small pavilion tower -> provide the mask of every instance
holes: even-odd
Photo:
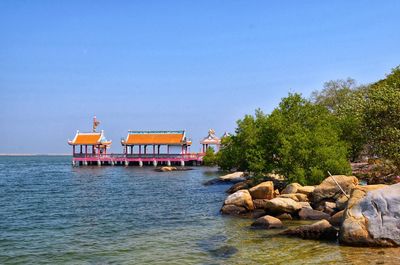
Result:
[[[204,154],[207,150],[209,146],[215,146],[217,151],[219,150],[221,142],[220,138],[217,137],[214,130],[212,129],[211,128],[208,132],[208,136],[203,139],[200,143],[202,144],[202,151]]]
[[[96,129],[100,122],[94,116],[93,123],[93,132],[87,132],[83,133],[78,130],[75,136],[72,141],[70,139],[68,142],[69,145],[72,145],[73,149],[73,157],[94,157],[107,154],[107,150],[111,145],[112,142],[106,139],[104,135],[104,131],[96,132]]]

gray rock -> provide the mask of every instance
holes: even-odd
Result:
[[[359,186],[353,190],[344,214],[344,219],[340,233],[340,242],[345,244],[367,246],[400,246],[400,183],[389,186],[381,185]]]

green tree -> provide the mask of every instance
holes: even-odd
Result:
[[[215,153],[215,151],[213,147],[208,147],[206,151],[204,158],[203,156],[203,161],[204,165],[209,166],[215,166],[217,163],[217,159]]]
[[[223,140],[218,158],[219,166],[224,169],[228,169],[247,170],[251,172],[258,173],[264,172],[266,163],[265,158],[265,149],[261,143],[261,133],[265,124],[267,117],[262,111],[257,109],[254,116],[250,115],[246,115],[243,119],[237,121],[236,134]]]
[[[268,118],[263,135],[268,159],[266,168],[272,169],[286,176],[290,181],[305,184],[316,184],[325,178],[327,170],[333,173],[342,174],[346,174],[351,172],[350,165],[346,157],[347,153],[346,144],[340,140],[340,130],[338,126],[336,117],[329,112],[326,108],[320,105],[316,105],[304,99],[298,94],[290,94],[288,97],[283,99],[278,108],[274,110]]]
[[[393,69],[391,73],[384,79],[372,85],[368,92],[367,97],[366,105],[364,113],[364,126],[367,133],[368,142],[370,145],[373,153],[379,157],[391,160],[396,166],[399,171],[400,167],[400,67],[398,67]]]
[[[369,88],[368,86],[357,86],[355,80],[348,77],[346,80],[341,79],[337,80],[333,80],[325,83],[322,91],[314,91],[311,98],[314,103],[325,107],[338,118],[337,122],[341,131],[340,138],[346,142],[348,147],[348,158],[352,161],[356,161],[365,147],[366,143],[366,136],[363,130],[363,113],[366,99],[366,95]]]
[[[314,91],[311,96],[312,101],[317,104],[324,106],[331,112],[336,112],[338,106],[342,105],[345,100],[349,97],[353,90],[356,90],[356,81],[351,78],[347,78],[346,80],[342,79],[334,80],[329,81],[324,83],[324,88],[320,91]]]

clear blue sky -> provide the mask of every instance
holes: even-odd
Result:
[[[360,83],[368,83],[382,78],[394,67],[400,64],[400,1],[196,1],[112,1],[1,1],[0,2],[0,153],[70,153],[67,138],[73,138],[76,130],[90,131],[92,116],[96,114],[108,137],[114,141],[112,152],[120,151],[120,138],[126,136],[127,129],[186,129],[195,144],[192,151],[199,150],[198,141],[213,127],[220,136],[225,131],[234,131],[236,120],[259,107],[269,113],[288,92],[299,92],[308,97],[313,90],[321,88],[324,82],[333,79],[353,77]]]

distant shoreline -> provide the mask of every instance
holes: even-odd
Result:
[[[0,157],[7,156],[11,156],[15,157],[20,156],[71,156],[71,154],[0,154]]]

